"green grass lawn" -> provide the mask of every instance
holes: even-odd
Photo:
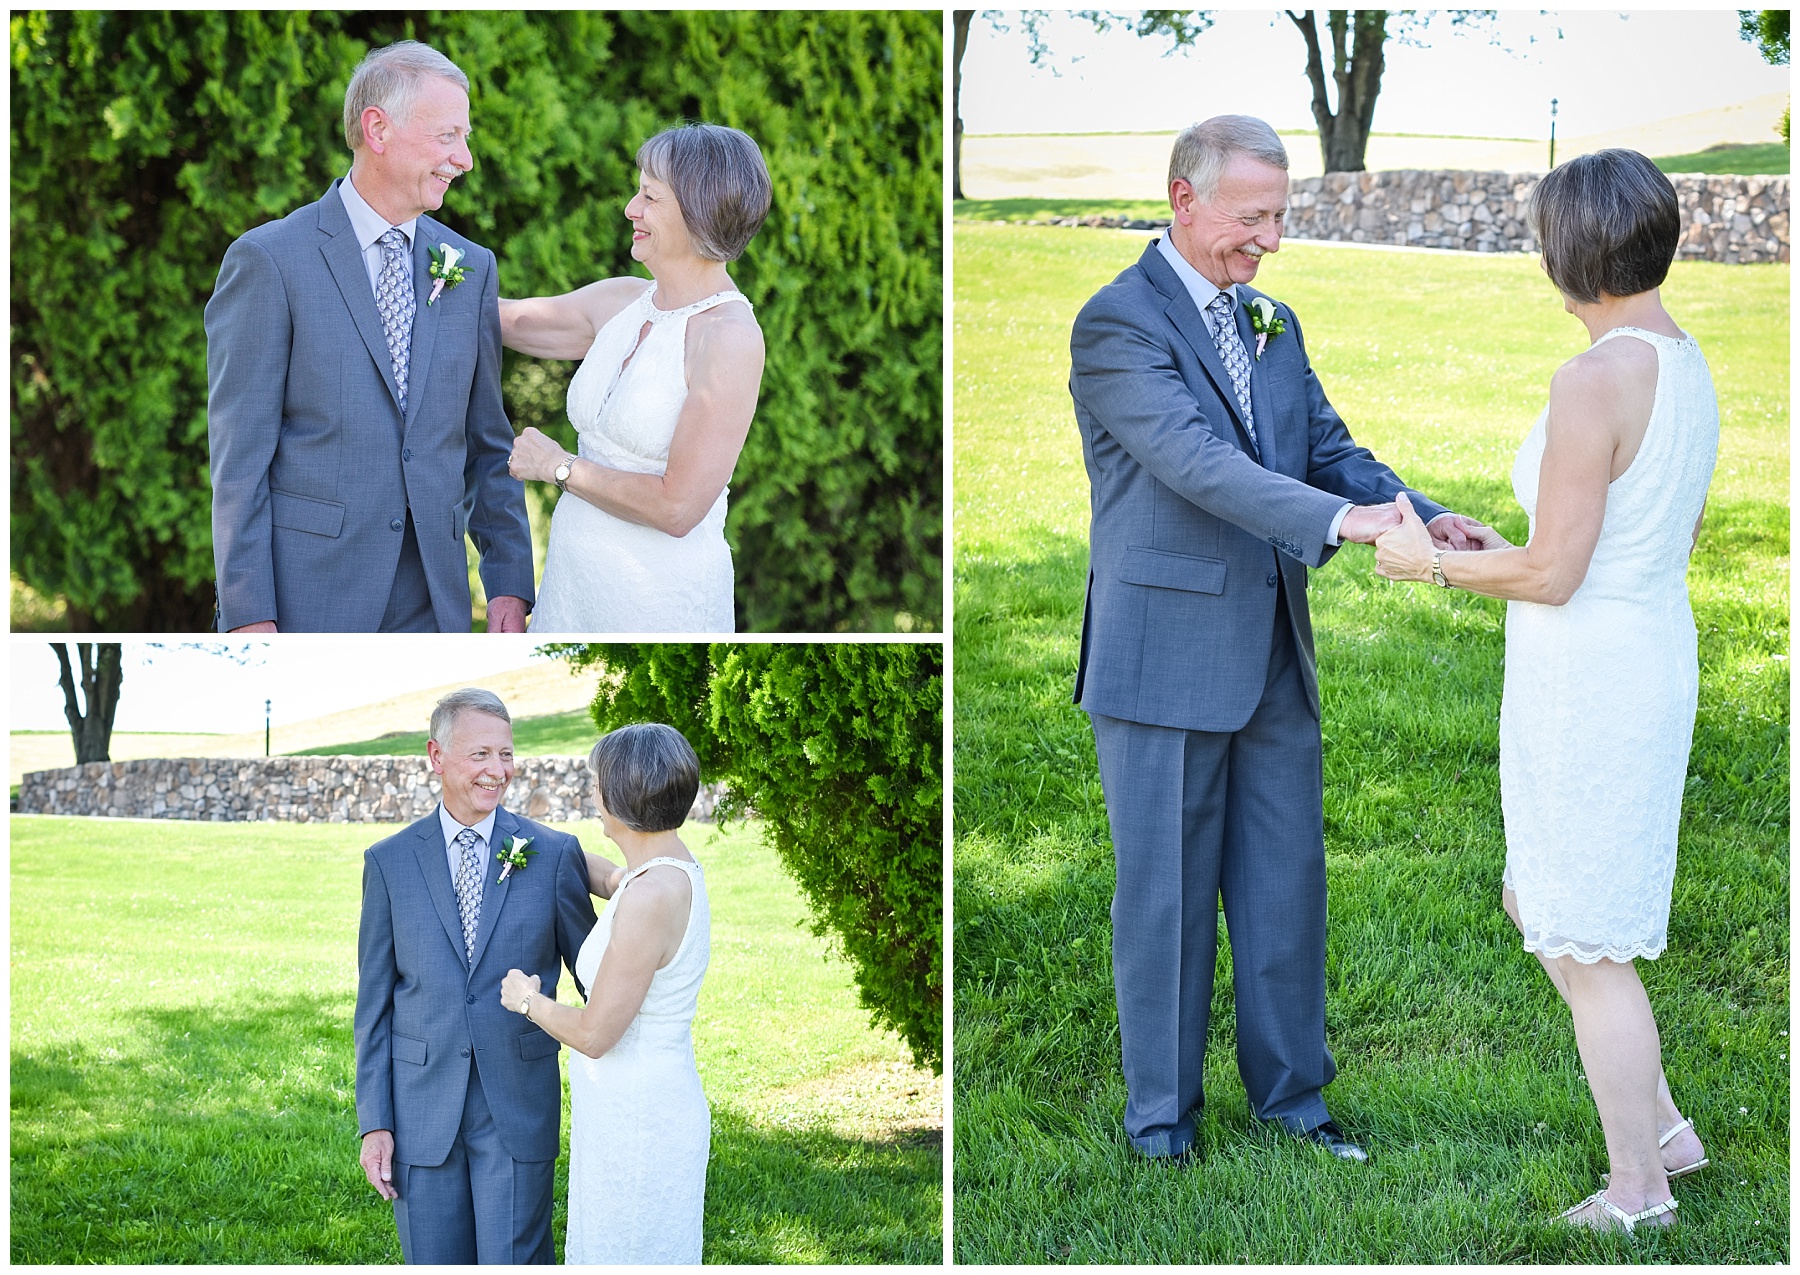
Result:
[[[516,756],[586,756],[597,738],[593,720],[586,709],[578,709],[562,713],[520,718],[513,722],[514,749]],[[429,735],[428,729],[411,732],[393,732],[374,738],[299,750],[289,755],[298,756],[369,755],[424,756]]]
[[[1358,1169],[1253,1126],[1236,1069],[1229,952],[1222,949],[1207,1061],[1202,1165],[1185,1171],[1139,1162],[1126,1144],[1110,961],[1111,850],[1087,718],[1070,704],[1086,564],[1087,484],[1066,389],[1069,327],[1082,301],[1144,251],[1143,236],[965,224],[956,233],[956,572],[954,1026],[956,1255],[966,1262],[1786,1262],[1788,1258],[1788,268],[1678,264],[1664,290],[1672,312],[1704,345],[1720,396],[1724,438],[1706,526],[1689,577],[1701,638],[1702,688],[1667,955],[1643,964],[1676,1097],[1706,1140],[1714,1166],[1676,1185],[1682,1225],[1638,1240],[1559,1232],[1546,1221],[1597,1187],[1608,1161],[1565,1009],[1501,912],[1497,741],[1504,603],[1379,580],[1369,548],[1350,545],[1311,581],[1322,685],[1329,885],[1328,1036],[1341,1070],[1325,1093],[1337,1120],[1373,1148],[1374,1164]],[[1515,449],[1542,407],[1551,371],[1586,343],[1531,259],[1376,253],[1292,243],[1264,266],[1257,285],[1297,308],[1316,370],[1357,437],[1426,493],[1524,538],[1508,479]]]
[[[1784,142],[1720,144],[1699,152],[1654,158],[1653,162],[1665,173],[1702,173],[1712,175],[1784,175],[1790,172],[1790,147]]]
[[[352,1024],[361,850],[391,829],[367,825],[193,824],[15,817],[11,825],[11,1260],[16,1263],[371,1263],[401,1258],[389,1210],[366,1184],[357,1161]],[[897,1037],[870,1029],[844,966],[803,925],[805,906],[754,828],[688,826],[689,844],[706,866],[713,911],[712,961],[695,1024],[696,1056],[715,1119],[704,1229],[707,1262],[936,1262],[941,1256],[941,1141],[915,1117],[929,1104],[931,1078],[913,1070]],[[558,1166],[555,1238],[561,1258],[567,1157]],[[586,844],[603,848],[597,824],[573,825]]]

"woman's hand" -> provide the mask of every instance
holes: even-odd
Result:
[[[508,463],[508,472],[513,477],[522,480],[553,482],[555,469],[565,461],[574,459],[561,445],[534,427],[529,426],[516,438]]]
[[[583,849],[592,895],[609,900],[617,889],[619,881],[626,869],[597,854]]]
[[[1400,524],[1384,533],[1376,540],[1376,566],[1379,574],[1391,580],[1431,581],[1431,561],[1435,550],[1430,533],[1413,508],[1407,494],[1403,491],[1396,494],[1395,505],[1401,516]]]
[[[536,975],[528,976],[516,968],[509,970],[502,983],[500,993],[502,1006],[509,1011],[517,1013],[522,1011],[527,996],[539,993],[541,979]]]

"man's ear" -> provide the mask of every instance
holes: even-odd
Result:
[[[1194,189],[1187,179],[1178,177],[1171,181],[1169,191],[1169,200],[1176,222],[1184,227],[1192,224],[1194,218],[1193,207],[1195,200]]]
[[[376,155],[384,154],[389,140],[392,126],[390,119],[380,107],[371,106],[364,109],[360,119],[365,145]]]

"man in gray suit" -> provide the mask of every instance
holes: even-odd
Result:
[[[521,631],[534,594],[532,548],[521,483],[506,472],[513,436],[501,400],[497,270],[494,256],[424,214],[440,207],[452,180],[471,169],[467,77],[440,53],[408,40],[368,53],[346,91],[344,125],[354,164],[317,202],[246,233],[229,246],[206,315],[209,385],[208,419],[219,630],[224,631],[468,631],[471,620],[464,533],[478,546],[490,632]]]
[[[1083,308],[1073,328],[1071,390],[1091,486],[1090,570],[1075,699],[1090,715],[1116,855],[1112,959],[1128,1096],[1124,1127],[1133,1145],[1147,1157],[1188,1157],[1193,1149],[1213,981],[1218,901],[1222,897],[1234,959],[1239,1067],[1252,1112],[1353,1161],[1368,1157],[1332,1123],[1320,1090],[1336,1073],[1324,1034],[1326,892],[1318,688],[1306,598],[1307,568],[1324,565],[1344,539],[1367,543],[1399,520],[1391,501],[1404,484],[1351,437],[1311,371],[1297,319],[1289,309],[1248,287],[1264,254],[1278,250],[1287,200],[1287,155],[1273,130],[1257,119],[1225,115],[1188,128],[1176,142],[1169,171],[1174,226]],[[1442,547],[1466,547],[1465,520],[1406,489]]]
[[[356,1097],[364,1173],[383,1198],[392,1200],[403,1253],[408,1263],[550,1263],[553,1170],[559,1149],[561,1087],[557,1040],[501,1005],[500,984],[509,968],[536,975],[553,996],[561,963],[573,971],[578,951],[595,923],[584,854],[575,838],[519,817],[499,805],[514,772],[510,717],[496,695],[472,688],[445,696],[433,712],[427,757],[442,782],[442,803],[435,812],[365,852],[355,1017]],[[523,866],[505,867],[497,856],[520,840]]]

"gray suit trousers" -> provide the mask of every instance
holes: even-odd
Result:
[[[1203,1103],[1203,1070],[1214,978],[1219,900],[1223,900],[1233,961],[1239,1068],[1253,1116],[1303,1131],[1329,1120],[1320,1089],[1336,1075],[1324,1032],[1326,889],[1323,839],[1321,738],[1300,670],[1286,604],[1277,605],[1268,672],[1260,702],[1244,727],[1231,733],[1184,730],[1091,715],[1115,852],[1116,888],[1112,909],[1114,978],[1128,1096],[1124,1127],[1134,1146],[1150,1156],[1179,1155],[1195,1141],[1194,1113]]]
[[[429,1167],[395,1163],[397,1197],[393,1206],[404,1258],[408,1264],[550,1264],[553,1259],[551,1212],[555,1161],[527,1162],[513,1160],[499,1140],[477,1070],[472,1062],[461,1127],[447,1159],[440,1165]]]

